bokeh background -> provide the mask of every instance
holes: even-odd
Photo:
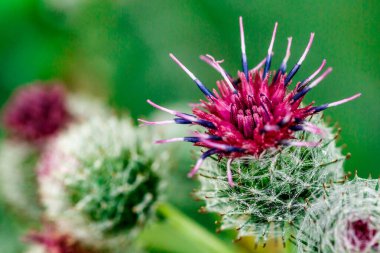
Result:
[[[0,104],[4,103],[15,88],[37,80],[63,80],[71,90],[82,90],[108,99],[116,108],[128,110],[135,119],[149,115],[153,110],[146,102],[147,97],[161,104],[183,104],[199,100],[202,96],[190,79],[169,59],[168,53],[173,52],[209,87],[213,87],[216,79],[221,79],[216,72],[199,60],[198,55],[208,53],[225,61],[224,65],[232,74],[240,68],[240,45],[238,21],[240,15],[244,17],[247,51],[250,67],[265,57],[274,25],[278,20],[279,26],[274,49],[275,54],[272,66],[278,66],[283,58],[288,36],[293,36],[292,54],[288,66],[295,64],[306,46],[311,31],[316,33],[314,44],[295,80],[301,80],[310,74],[325,57],[328,64],[334,68],[333,73],[308,96],[307,101],[315,100],[319,104],[344,98],[358,92],[364,93],[360,99],[340,107],[329,109],[325,114],[342,126],[341,144],[348,144],[344,151],[352,153],[352,158],[345,163],[347,172],[358,169],[360,176],[379,177],[380,137],[380,1],[374,0],[361,1],[341,0],[302,1],[202,0],[0,0]],[[192,161],[191,154],[180,161],[169,186],[169,200],[184,212],[210,230],[215,230],[214,219],[211,215],[199,215],[197,210],[201,204],[191,200],[188,193],[198,184],[185,178]],[[22,252],[18,234],[23,232],[22,222],[14,222],[4,207],[0,207],[0,253]],[[229,235],[221,235],[226,241]]]

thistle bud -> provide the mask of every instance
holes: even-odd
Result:
[[[330,253],[343,252],[350,253],[365,252],[367,253],[380,251],[380,208],[379,203],[380,199],[379,190],[379,180],[367,180],[356,177],[351,181],[346,182],[343,184],[334,184],[326,188],[324,196],[315,201],[307,211],[305,218],[299,228],[297,235],[295,239],[298,245],[298,252],[317,252]]]
[[[238,237],[247,236],[255,236],[258,244],[260,240],[265,244],[269,235],[281,238],[285,241],[285,236],[292,224],[298,223],[313,198],[322,194],[322,184],[343,176],[343,170],[342,165],[345,158],[341,155],[341,149],[336,147],[335,138],[331,128],[326,127],[320,120],[312,120],[325,134],[325,138],[321,140],[317,136],[307,133],[297,133],[297,140],[309,142],[321,141],[317,147],[290,146],[284,147],[280,150],[272,150],[262,154],[258,157],[240,158],[233,161],[226,159],[211,159],[202,166],[199,175],[201,186],[196,195],[206,202],[205,211],[215,212],[221,215],[221,229],[238,229]]]
[[[72,124],[82,122],[98,115],[106,115],[110,113],[110,109],[100,100],[86,95],[80,94],[66,93],[64,87],[58,83],[40,83],[38,82],[18,89],[12,96],[10,100],[5,107],[3,115],[3,127],[7,135],[0,145],[0,194],[2,198],[14,213],[28,220],[35,220],[39,219],[40,209],[39,201],[36,190],[37,186],[36,164],[40,156],[41,152],[45,147],[46,143]]]
[[[161,198],[162,180],[166,169],[160,166],[165,154],[156,152],[151,148],[149,135],[137,131],[128,119],[119,119],[115,117],[98,117],[71,127],[68,131],[62,134],[52,143],[43,156],[39,165],[39,178],[41,198],[47,214],[48,218],[55,222],[59,230],[70,235],[87,245],[92,245],[98,248],[108,248],[116,245],[121,248],[122,243],[126,243],[137,234],[152,214],[156,203]]]

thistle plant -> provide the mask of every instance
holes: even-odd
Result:
[[[333,70],[329,67],[320,75],[326,64],[326,60],[307,78],[296,83],[294,88],[290,88],[294,77],[304,62],[314,39],[313,32],[305,49],[295,66],[286,72],[287,64],[291,51],[292,38],[288,38],[288,44],[284,59],[277,70],[270,70],[277,27],[276,22],[267,55],[258,65],[250,69],[248,63],[244,36],[243,21],[240,16],[240,35],[242,58],[242,72],[239,71],[235,79],[221,65],[223,61],[215,60],[211,55],[202,55],[200,58],[222,75],[223,80],[216,82],[218,89],[210,90],[171,53],[170,57],[195,83],[206,98],[199,103],[192,106],[193,115],[169,109],[148,101],[153,107],[173,115],[173,119],[161,121],[139,120],[145,125],[163,125],[170,124],[195,125],[203,129],[194,132],[191,136],[160,140],[156,143],[166,143],[182,141],[192,143],[196,146],[204,148],[204,152],[188,175],[191,177],[201,170],[201,189],[195,194],[206,201],[205,211],[217,212],[223,216],[221,229],[236,228],[239,232],[239,236],[254,235],[265,242],[270,232],[277,237],[284,237],[287,225],[298,222],[310,200],[321,195],[321,185],[330,180],[335,180],[343,175],[342,163],[344,159],[336,145],[332,130],[319,120],[315,120],[317,114],[328,108],[336,106],[358,98],[360,93],[342,100],[317,106],[312,103],[304,105],[305,95],[318,85]],[[202,167],[203,162],[209,157],[209,162]]]
[[[335,253],[379,252],[380,248],[380,208],[379,203],[380,199],[379,190],[380,185],[378,180],[366,180],[356,176],[353,180],[345,182],[344,184],[333,184],[325,187],[325,193],[307,209],[306,215],[298,230],[295,240],[298,245],[298,252],[312,252]]]
[[[99,117],[77,125],[73,126],[66,132],[60,135],[49,147],[41,160],[39,167],[39,178],[41,199],[46,210],[47,217],[55,222],[59,230],[72,236],[85,244],[104,249],[111,248],[115,246],[121,248],[133,238],[152,215],[156,203],[161,197],[161,191],[164,184],[162,179],[165,173],[165,167],[161,167],[161,162],[165,157],[165,152],[157,153],[151,147],[149,133],[136,131],[129,119],[113,117]]]
[[[221,215],[220,229],[237,229],[239,238],[245,236],[255,236],[257,245],[261,240],[265,244],[269,235],[276,237],[282,237],[285,243],[285,235],[290,232],[293,224],[297,224],[302,218],[309,202],[321,195],[323,190],[322,183],[343,177],[343,162],[345,158],[341,153],[341,149],[336,147],[335,138],[331,128],[326,127],[321,120],[313,120],[314,124],[327,135],[315,148],[290,146],[264,153],[258,158],[239,158],[231,162],[224,158],[220,160],[214,159],[209,159],[200,170],[200,189],[195,192],[196,196],[206,202],[206,206],[200,210],[211,212],[215,212]],[[309,133],[297,133],[296,138],[301,141],[310,142],[318,141],[319,137]],[[227,177],[232,177],[235,187],[230,187]],[[226,175],[226,171],[230,171],[232,175]]]

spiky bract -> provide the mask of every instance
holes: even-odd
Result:
[[[256,236],[257,242],[261,239],[265,242],[270,234],[276,237],[284,237],[289,225],[296,223],[303,214],[309,200],[321,194],[323,183],[343,176],[343,170],[342,165],[345,158],[341,155],[341,150],[336,145],[332,129],[327,127],[321,122],[314,123],[326,133],[326,138],[316,147],[286,147],[281,150],[274,150],[263,153],[259,158],[243,158],[234,160],[229,167],[227,159],[211,160],[200,169],[200,176],[201,188],[195,194],[206,201],[205,210],[221,214],[221,229],[238,229],[238,237],[247,236]],[[317,141],[319,137],[306,133],[298,133],[297,138],[306,141]],[[227,171],[231,171],[234,187],[229,186]]]
[[[44,156],[40,165],[39,174],[42,202],[46,208],[48,217],[56,222],[59,229],[90,245],[94,244],[98,247],[107,247],[116,243],[126,242],[138,232],[141,226],[151,214],[154,205],[161,195],[162,179],[165,169],[159,165],[164,153],[158,154],[149,145],[151,140],[146,133],[142,134],[135,129],[129,120],[110,117],[108,118],[95,118],[85,123],[72,127],[55,141]]]
[[[351,181],[346,182],[343,184],[334,184],[327,188],[324,195],[309,208],[295,239],[298,244],[298,252],[304,253],[309,252],[337,253],[380,252],[380,203],[379,180],[367,180],[356,177]]]

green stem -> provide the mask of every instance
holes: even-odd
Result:
[[[164,217],[164,222],[161,224],[156,224],[156,226],[152,226],[146,230],[141,238],[143,244],[153,244],[161,250],[166,250],[170,252],[179,252],[183,253],[188,252],[223,253],[230,253],[235,252],[232,247],[225,244],[213,234],[209,232],[189,218],[187,217],[174,207],[167,203],[163,203],[158,206],[157,211],[158,214]],[[156,238],[161,236],[161,239]],[[169,245],[169,240],[172,245]]]

